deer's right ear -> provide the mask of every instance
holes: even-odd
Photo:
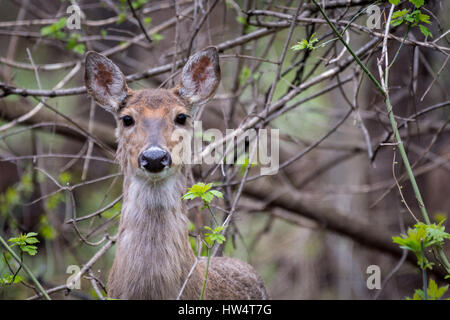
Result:
[[[182,71],[179,86],[175,88],[175,92],[192,106],[201,105],[205,103],[212,98],[218,87],[221,77],[218,50],[214,47],[208,47],[190,57]]]
[[[87,91],[94,99],[97,103],[109,111],[114,112],[118,111],[122,103],[126,98],[128,90],[125,77],[118,67],[109,59],[102,55],[93,51],[89,51],[86,55],[85,72],[85,82]]]

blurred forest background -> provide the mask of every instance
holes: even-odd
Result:
[[[399,247],[391,238],[406,233],[423,216],[394,139],[388,112],[383,97],[333,31],[314,2],[309,0],[170,0],[166,1],[138,0],[65,1],[57,0],[0,0],[0,235],[11,247],[54,299],[104,299],[107,294],[104,287],[114,256],[114,241],[121,210],[122,178],[115,160],[114,117],[91,101],[84,88],[84,53],[90,49],[105,54],[119,66],[134,89],[170,87],[177,83],[180,69],[189,55],[209,45],[217,46],[221,57],[222,80],[216,95],[202,110],[203,128],[235,129],[242,126],[280,129],[280,171],[274,176],[260,176],[259,166],[229,166],[224,169],[195,164],[187,186],[199,181],[217,182],[225,197],[214,204],[228,213],[236,199],[233,227],[228,230],[224,254],[240,258],[252,264],[263,277],[272,299],[403,299],[422,287],[422,274],[414,254]],[[392,64],[389,75],[389,94],[399,130],[431,223],[440,223],[450,214],[450,145],[449,110],[450,2],[442,0],[410,1],[319,0],[319,4],[345,40],[379,82],[384,61],[378,62],[385,47]],[[0,299],[38,298],[35,285],[21,265],[3,245],[0,263]],[[441,286],[447,284],[441,258],[427,251],[426,256],[435,263],[427,275]],[[208,220],[199,210],[201,203],[191,200],[189,214],[193,232],[201,230]],[[367,268],[372,265],[380,266],[382,290],[369,289]],[[67,7],[78,4],[82,11],[80,29],[69,29]],[[82,267],[81,289],[67,290],[66,281],[75,271],[69,265]],[[369,29],[367,8],[376,2],[380,11],[380,25]],[[386,20],[390,17],[398,21],[390,24],[390,35],[385,39]],[[28,233],[31,240],[7,240]],[[394,16],[390,16],[391,2],[397,4]],[[421,12],[417,19],[411,15],[415,9]],[[443,243],[443,250],[450,253],[448,243]]]

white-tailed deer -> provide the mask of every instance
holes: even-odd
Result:
[[[191,126],[190,115],[194,107],[207,102],[214,94],[220,81],[219,57],[216,48],[210,47],[192,56],[183,68],[179,85],[172,89],[149,89],[136,91],[128,88],[124,75],[112,61],[100,54],[93,52],[87,53],[85,79],[87,90],[97,103],[113,113],[118,121],[116,132],[118,143],[117,157],[124,175],[123,200],[115,258],[108,282],[108,296],[120,299],[176,299],[196,259],[189,242],[185,209],[181,199],[185,186],[185,170],[183,165],[172,162],[171,152],[177,142],[171,140],[171,135],[175,129]],[[267,295],[263,282],[251,266],[239,260],[225,257],[212,257],[210,264],[205,294],[205,299],[266,299]],[[205,274],[206,259],[201,259],[189,278],[182,295],[181,299],[199,299]]]

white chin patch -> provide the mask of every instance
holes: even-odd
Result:
[[[173,175],[173,173],[170,167],[166,167],[160,172],[156,173],[152,173],[142,168],[138,169],[137,175],[142,178],[149,182],[157,182],[165,179]]]
[[[141,169],[131,178],[127,195],[130,203],[140,204],[140,208],[145,209],[146,212],[156,208],[171,211],[180,205],[179,199],[180,199],[183,189],[183,180],[176,176],[174,169],[168,168],[159,173],[148,173]]]

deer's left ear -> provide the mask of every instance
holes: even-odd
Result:
[[[125,77],[118,67],[109,59],[98,53],[91,51],[86,54],[85,75],[85,82],[88,93],[94,98],[96,102],[107,110],[113,112],[117,112],[127,95],[128,89]]]
[[[175,88],[177,94],[191,105],[200,105],[206,103],[211,98],[212,98],[219,84],[221,78],[221,74],[219,62],[219,56],[216,47],[208,47],[190,57],[183,69],[182,72],[179,86]]]

